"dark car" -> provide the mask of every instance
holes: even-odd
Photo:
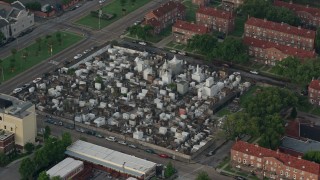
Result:
[[[238,180],[246,180],[246,178],[240,176],[236,176],[235,179]]]
[[[96,133],[93,131],[88,130],[86,133],[89,135],[93,135],[93,137]]]
[[[152,154],[156,154],[154,150],[152,149],[145,149],[145,152]]]
[[[70,11],[72,11],[78,8],[74,6],[70,8]]]

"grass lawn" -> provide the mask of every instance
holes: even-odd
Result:
[[[173,46],[174,48],[176,44],[172,41],[165,46],[170,47],[172,48]]]
[[[175,46],[175,49],[182,50],[186,47],[186,46],[182,44],[179,44]]]
[[[237,16],[235,20],[235,27],[234,31],[229,35],[233,36],[240,37],[243,35],[244,30],[244,26],[246,19],[244,16]]]
[[[187,0],[182,3],[187,7],[186,14],[186,21],[191,22],[191,21],[195,22],[196,20],[196,12],[198,8],[198,6],[191,3],[193,2],[191,0]]]
[[[38,44],[35,42],[24,49],[19,50],[16,54],[15,57],[11,55],[3,59],[3,63],[2,64],[4,68],[4,81],[8,80],[22,72],[28,69],[44,60],[48,59],[51,55],[46,42],[45,37],[42,37],[41,45],[41,49],[38,53]],[[62,43],[60,46],[56,38],[56,36],[57,32],[51,34],[53,43],[52,50],[52,55],[54,55],[65,49],[70,46],[80,41],[83,37],[80,36],[69,32],[63,31],[61,31],[62,39]],[[23,60],[22,56],[25,52],[29,52],[28,53],[26,60]],[[14,69],[12,72],[11,67],[12,63],[12,59],[15,59],[14,64]],[[1,81],[3,80],[1,77]]]
[[[103,7],[102,8],[103,13],[113,14],[117,15],[112,19],[108,20],[100,20],[101,26],[100,28],[103,28],[116,21],[124,16],[128,15],[131,11],[132,12],[140,7],[144,6],[147,3],[151,1],[151,0],[136,0],[133,6],[128,0],[124,7],[126,10],[126,14],[123,15],[122,8],[121,3],[120,5],[120,0],[113,0],[111,3]],[[77,24],[83,25],[94,29],[99,29],[99,18],[95,17],[92,17],[89,12],[89,14],[82,18],[76,21],[76,25]]]
[[[226,164],[230,162],[230,157],[228,156],[224,158],[222,162],[221,161],[217,167],[219,169],[226,165]]]

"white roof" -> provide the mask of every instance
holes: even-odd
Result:
[[[73,171],[81,166],[83,166],[83,162],[78,160],[76,160],[72,158],[68,157],[50,169],[46,172],[50,177],[59,176],[62,178],[66,177]]]
[[[68,147],[66,153],[67,155],[87,161],[107,167],[121,172],[125,169],[125,173],[130,174],[136,177],[141,177],[144,175],[156,166],[156,163],[142,159],[110,149],[90,143],[84,141],[78,140]]]

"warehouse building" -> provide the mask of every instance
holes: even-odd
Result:
[[[71,177],[73,177],[83,170],[84,166],[84,164],[82,161],[76,160],[72,158],[68,157],[50,169],[46,172],[50,177],[51,178],[58,176],[59,176],[61,180],[68,180],[73,178]]]
[[[149,179],[155,175],[156,169],[156,163],[155,163],[126,154],[110,149],[90,143],[84,141],[78,140],[66,149],[66,154],[77,159],[79,159],[92,164],[95,168],[107,171],[113,174],[116,173],[121,176],[128,177],[134,177],[138,179]]]

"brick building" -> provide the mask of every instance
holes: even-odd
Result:
[[[249,48],[249,55],[254,57],[256,61],[269,65],[275,65],[277,61],[280,61],[290,56],[296,57],[302,59],[308,58],[312,58],[316,57],[316,54],[314,50],[313,51],[309,51],[292,47],[272,42],[273,41],[265,41],[249,37],[245,37],[243,40],[244,44],[246,44]]]
[[[304,29],[300,27],[296,27],[283,23],[279,23],[268,21],[265,19],[260,19],[252,17],[245,22],[244,36],[271,42],[277,43],[282,45],[289,46],[306,50],[313,51],[314,49],[314,43],[316,32],[311,30]]]
[[[309,102],[314,105],[320,106],[320,80],[312,80],[308,87],[308,92]]]
[[[308,5],[304,6],[306,5],[295,4],[291,2],[287,2],[276,0],[274,2],[275,7],[276,6],[283,7],[287,8],[291,10],[301,19],[302,23],[308,25],[318,27],[320,27],[320,10],[319,8],[309,7]]]
[[[261,177],[263,176],[272,179],[283,179],[306,180],[319,180],[320,170],[320,165],[316,163],[301,159],[300,157],[296,157],[276,151],[275,151],[242,141],[237,141],[233,146],[231,150],[231,157],[233,165],[246,171],[253,171],[256,175]]]
[[[209,4],[210,2],[210,0],[192,0],[192,3],[199,6],[205,6]]]
[[[14,133],[8,131],[0,130],[0,152],[6,154],[8,154],[14,150],[15,144]]]
[[[184,21],[179,20],[173,25],[172,30],[175,42],[185,44],[187,44],[189,38],[190,40],[194,35],[198,34],[200,35],[205,34],[209,32],[207,27],[200,25],[195,24]]]
[[[161,32],[164,29],[173,24],[178,20],[182,20],[185,19],[186,13],[186,7],[182,4],[180,2],[170,1],[164,4],[163,4],[159,7],[157,9],[153,10],[145,15],[145,21],[142,23],[145,25],[150,25],[154,27],[154,33],[157,34]]]
[[[196,20],[197,24],[205,25],[206,26],[211,30],[217,31],[225,33],[229,33],[233,31],[234,29],[235,17],[233,14],[233,12],[223,11],[225,10],[220,10],[216,8],[205,7],[201,7],[197,10],[196,15]]]

